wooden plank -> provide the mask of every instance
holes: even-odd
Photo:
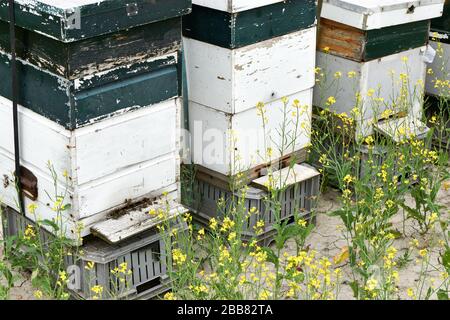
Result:
[[[429,28],[429,21],[421,21],[373,30],[364,31],[350,26],[327,19],[322,18],[320,31],[318,48],[323,51],[324,48],[329,48],[329,53],[339,56],[361,62],[369,61],[412,49],[426,45],[428,40]]]
[[[175,202],[173,202],[166,204],[164,200],[159,200],[152,204],[128,210],[119,217],[117,218],[111,218],[96,224],[91,227],[91,231],[97,236],[112,244],[122,241],[159,225],[166,220],[171,220],[187,212],[187,209]],[[157,216],[151,216],[149,213],[152,209],[157,211],[161,209],[167,214],[163,220]],[[167,213],[167,208],[170,208]]]
[[[426,0],[412,3],[408,0],[368,0],[364,1],[356,0],[325,0],[322,9],[321,17],[345,24],[363,30],[370,30],[383,28],[396,25],[426,20],[442,16],[444,0]]]
[[[362,30],[324,18],[322,18],[321,21],[319,38],[318,49],[323,51],[324,48],[328,48],[331,54],[343,57],[357,61],[362,61],[365,39],[365,34]]]
[[[426,45],[428,42],[428,37],[430,25],[429,20],[425,20],[379,29],[366,31],[366,44],[365,44],[363,61],[368,61],[380,58],[397,53],[403,52]]]
[[[40,33],[63,42],[71,42],[115,32],[158,21],[162,21],[189,13],[191,9],[191,0],[135,0],[130,3],[119,0],[109,0],[91,1],[73,0],[69,1],[41,0],[34,1],[24,0],[15,0],[16,4],[15,8],[16,24],[23,28]],[[0,4],[0,20],[8,21],[8,2],[3,0]]]
[[[281,185],[283,189],[296,184],[302,182],[309,180],[320,175],[318,171],[312,167],[304,164],[294,164],[294,167],[288,167],[272,172],[270,176],[268,175],[259,178],[252,181],[251,185],[261,189],[266,190],[269,182],[269,179],[273,179],[273,184],[276,188]]]
[[[178,96],[178,75],[177,64],[178,54],[174,53],[163,57],[153,58],[133,64],[117,67],[113,69],[73,80],[66,79],[19,60],[17,66],[20,87],[18,100],[20,104],[39,114],[44,116],[68,129],[74,129],[109,116],[122,110],[132,110],[173,98]],[[5,81],[0,82],[0,95],[11,99],[11,77],[6,77]],[[9,55],[0,52],[0,74],[10,74]]]
[[[299,163],[305,162],[307,158],[307,149],[305,148],[293,153],[287,155],[281,158],[276,160],[269,164],[262,164],[251,169],[243,173],[247,179],[249,183],[253,179],[263,176],[267,173],[268,166],[271,166],[272,168],[279,167],[283,168],[290,165],[294,162]],[[195,165],[196,179],[200,181],[204,181],[211,185],[213,185],[223,190],[229,190],[232,176],[227,176],[214,171],[200,165]],[[221,194],[217,197],[219,198],[222,196]]]
[[[186,61],[189,100],[228,113],[233,114],[254,108],[261,101],[267,103],[313,87],[315,83],[314,69],[315,65],[316,35],[316,28],[310,28],[241,48],[230,50],[188,38],[184,38],[184,46]]]
[[[236,13],[231,13],[218,10],[207,7],[194,5],[192,13],[183,18],[183,35],[190,38],[231,49],[242,47],[294,32],[300,30],[309,28],[314,26],[316,22],[316,0],[287,0],[285,1]]]
[[[277,159],[281,156],[276,146],[281,144],[281,137],[277,131],[283,123],[285,114],[282,101],[278,100],[266,105],[268,122],[264,129],[262,120],[256,108],[251,109],[235,114],[228,114],[199,104],[191,101],[189,106],[190,126],[193,138],[192,149],[192,162],[227,176],[236,174],[266,164],[266,147],[271,147],[273,151],[272,159]],[[308,146],[310,139],[309,129],[311,122],[311,110],[312,88],[288,97],[290,103],[287,107],[287,116],[291,118],[293,110],[292,102],[297,98],[306,109],[302,113],[299,109],[298,120],[286,122],[286,131],[294,133],[296,121],[300,127],[297,131],[296,143],[284,153],[291,153],[303,149]],[[236,162],[235,157],[240,157]],[[236,137],[236,143],[232,142]]]
[[[168,20],[137,27],[127,30],[69,43],[64,43],[45,36],[39,33],[16,27],[16,48],[18,57],[34,65],[70,80],[111,69],[119,66],[141,61],[175,52],[181,49],[181,18],[174,18]],[[9,26],[7,22],[0,21],[0,50],[10,53],[10,43]]]

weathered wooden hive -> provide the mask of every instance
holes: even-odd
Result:
[[[431,20],[430,45],[437,51],[437,55],[433,63],[429,66],[431,70],[428,73],[427,77],[426,90],[428,94],[435,96],[441,96],[450,97],[450,39],[450,2],[447,0],[444,7],[443,17]]]
[[[322,9],[317,58],[317,63],[328,82],[315,92],[314,105],[328,108],[338,113],[345,113],[350,117],[356,105],[355,93],[359,93],[361,98],[358,104],[356,135],[362,137],[373,134],[373,125],[387,117],[412,117],[418,128],[423,127],[421,122],[425,76],[427,67],[426,62],[432,61],[432,54],[427,47],[430,19],[441,16],[444,0],[429,0],[417,2],[380,0],[374,1],[340,0],[325,0]],[[409,102],[403,103],[406,94]]]
[[[312,103],[312,91],[315,81],[314,75],[316,42],[316,0],[267,0],[261,1],[239,0],[193,0],[193,13],[183,18],[183,41],[186,61],[189,127],[191,134],[191,158],[201,176],[210,176],[211,187],[218,187],[218,180],[226,183],[234,174],[243,173],[251,180],[263,175],[267,162],[267,149],[273,150],[272,161],[287,155],[278,151],[283,139],[290,139],[279,134],[283,125],[288,135],[293,133],[297,124],[296,137],[288,153],[300,163],[305,157],[305,151],[310,142]],[[257,106],[259,102],[264,103],[267,121],[264,126],[261,112]],[[297,99],[299,109],[291,107]],[[292,122],[292,114],[299,116]],[[288,101],[286,109],[282,108],[286,102],[285,97]]]
[[[98,261],[103,269],[98,275],[106,281],[110,265],[123,256],[131,257],[135,251],[152,244],[147,241],[141,242],[144,233],[156,228],[155,221],[147,214],[150,209],[161,204],[162,198],[169,200],[171,214],[176,216],[186,211],[179,205],[179,158],[181,70],[181,17],[191,11],[191,0],[139,0],[129,3],[117,0],[15,0],[16,71],[18,80],[19,132],[25,207],[36,202],[39,219],[55,218],[54,205],[47,195],[55,197],[53,175],[47,167],[49,161],[58,175],[57,182],[60,194],[68,194],[63,202],[71,205],[62,213],[66,236],[77,239],[77,227],[82,226],[81,234],[87,251],[100,243],[105,257]],[[0,189],[0,200],[12,210],[20,211],[13,179],[15,167],[14,155],[11,53],[9,26],[10,19],[8,2],[3,0],[0,4],[0,74],[4,77],[0,83],[0,173],[3,180]],[[161,284],[147,285],[162,275],[138,278],[133,284],[140,297],[144,287],[151,291]],[[151,259],[130,260],[133,275],[144,267],[153,268]],[[33,222],[36,217],[25,209],[26,218]],[[66,177],[71,177],[67,186]],[[154,237],[154,243],[161,240]]]
[[[426,106],[426,114],[431,126],[436,126],[436,121],[434,118],[438,119],[438,124],[443,124],[447,128],[447,132],[441,132],[441,130],[435,131],[434,142],[437,146],[448,148],[450,147],[450,1],[446,0],[443,15],[444,16],[431,20],[430,44],[436,51],[436,56],[432,64],[430,64],[427,72],[426,91],[427,95]]]

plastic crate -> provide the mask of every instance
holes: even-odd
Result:
[[[83,299],[93,298],[92,286],[100,285],[103,289],[102,299],[150,299],[170,290],[170,283],[167,273],[166,260],[167,256],[165,252],[166,246],[165,238],[157,229],[154,228],[116,244],[110,244],[92,235],[84,239],[84,243],[78,250],[84,254],[76,258],[71,255],[65,256],[65,265],[69,280],[68,287],[73,297]],[[35,225],[35,223],[7,206],[3,211],[3,228],[5,237],[17,235],[24,231],[27,225]],[[128,284],[123,283],[111,271],[119,267],[123,262],[127,263],[127,269],[131,270],[131,274],[126,277]],[[181,232],[187,230],[187,225],[178,217],[171,224]],[[51,241],[52,234],[41,228],[41,236],[43,241]],[[93,267],[89,268],[90,261],[94,263]]]
[[[268,192],[262,188],[249,186],[245,196],[245,208],[248,212],[252,208],[256,208],[258,213],[250,216],[247,220],[243,227],[242,236],[245,240],[256,239],[261,242],[270,243],[275,232],[274,225],[280,221],[284,221],[293,222],[296,214],[308,219],[315,206],[316,199],[320,191],[320,175],[317,171],[317,174],[307,179],[288,186],[282,191],[281,200],[281,208],[278,219],[274,210],[267,206],[267,200]],[[236,200],[243,195],[238,192],[234,192],[221,186],[215,185],[209,181],[201,180],[197,178],[195,181],[194,190],[199,193],[200,197],[199,201],[193,205],[194,219],[207,226],[210,218],[224,218],[224,214],[228,212],[233,200],[233,196]],[[265,222],[262,234],[256,234],[254,227],[260,219]],[[227,209],[219,208],[217,204],[219,200],[223,200]],[[311,171],[313,167],[308,166]]]

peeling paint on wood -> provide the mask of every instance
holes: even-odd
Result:
[[[228,49],[184,37],[184,50],[186,61],[189,100],[228,113],[233,114],[254,108],[258,102],[270,102],[313,87],[315,82],[314,69],[315,65],[316,37],[316,27],[314,27],[237,49]]]
[[[19,103],[24,106],[52,120],[68,129],[74,129],[90,123],[94,119],[106,116],[128,108],[138,108],[173,98],[178,96],[179,81],[177,68],[178,58],[178,52],[161,57],[148,59],[142,62],[122,66],[73,80],[69,80],[34,66],[22,60],[18,60],[17,67],[20,87],[19,94]],[[10,74],[10,57],[0,52],[0,74]],[[10,79],[8,76],[0,85],[0,94],[7,98],[11,98],[11,88]]]
[[[337,101],[329,108],[333,111],[350,115],[354,106],[354,102],[348,102],[344,97],[354,96],[355,92],[359,92],[364,98],[360,105],[361,119],[357,121],[356,130],[356,137],[363,137],[373,133],[373,122],[381,119],[383,111],[392,106],[399,96],[401,86],[400,73],[408,73],[408,92],[415,93],[411,100],[412,106],[407,110],[392,110],[396,113],[405,111],[414,118],[420,119],[422,115],[422,106],[423,86],[416,84],[425,82],[426,64],[424,60],[425,46],[366,62],[359,62],[334,55],[317,52],[317,65],[323,68],[327,75],[328,79],[333,79],[335,73],[340,72],[344,75],[351,71],[356,73],[354,78],[341,81],[336,81],[328,87],[321,90],[317,88],[314,92],[314,106],[326,106],[323,100],[333,95]],[[375,90],[375,96],[384,99],[384,103],[376,104],[366,97],[370,89]],[[404,56],[408,59],[407,66],[403,60]]]
[[[69,43],[64,43],[45,36],[39,33],[16,27],[16,48],[18,57],[36,66],[71,80],[94,73],[141,61],[175,52],[181,49],[181,18],[175,18],[164,21],[145,25],[128,30]],[[0,20],[0,50],[10,53],[9,24]]]
[[[15,0],[16,24],[21,27],[29,30],[38,32],[52,38],[65,42],[70,42],[115,32],[142,25],[188,14],[191,10],[191,0],[134,0],[131,4],[120,0],[83,1],[77,0],[58,1],[52,0]],[[0,20],[8,21],[8,2],[3,0],[0,4]]]
[[[146,197],[150,198],[161,195],[164,190],[174,191],[178,188],[179,176],[179,102],[177,98],[109,119],[72,131],[67,130],[61,126],[19,105],[21,128],[22,163],[38,177],[38,187],[41,192],[37,201],[43,218],[50,218],[54,213],[47,204],[48,200],[44,190],[52,194],[53,182],[46,168],[47,161],[51,161],[60,176],[59,187],[64,190],[65,183],[61,173],[66,170],[74,183],[69,188],[69,194],[72,199],[72,208],[64,214],[69,226],[82,219],[85,223],[84,235],[89,234],[89,226],[103,218],[110,212],[130,203]],[[11,175],[14,170],[12,127],[12,102],[0,96],[0,175]],[[0,186],[0,196],[7,205],[15,208],[16,191],[11,183],[9,186]]]
[[[276,159],[281,156],[275,146],[281,145],[281,138],[278,131],[284,120],[283,102],[279,99],[266,105],[266,109],[268,121],[264,131],[262,119],[259,115],[256,107],[237,113],[231,114],[216,110],[212,107],[202,105],[193,101],[189,101],[189,113],[190,129],[196,143],[192,147],[192,162],[196,164],[226,176],[231,176],[265,164],[264,160],[266,152],[265,147],[272,147],[273,151],[272,159]],[[291,105],[295,98],[299,100],[302,106],[307,106],[303,112],[299,112],[299,127],[295,143],[286,153],[292,153],[306,148],[310,142],[310,135],[309,131],[311,121],[312,89],[287,96],[290,102],[288,110],[293,110]],[[295,132],[295,124],[292,120],[287,126],[286,131]],[[237,155],[239,158],[238,165],[234,162]],[[236,143],[232,142],[235,137]],[[289,117],[292,112],[288,112]]]
[[[209,8],[205,6],[200,6],[194,5],[192,13],[183,18],[183,36],[227,48],[238,48],[290,33],[296,31],[309,28],[314,26],[316,22],[316,0],[287,0],[282,2],[235,13],[231,13]]]
[[[369,61],[393,54],[424,46],[428,42],[429,26],[429,21],[427,20],[373,30],[362,30],[340,23],[328,19],[322,18],[321,23],[318,47],[321,51],[325,47],[329,48],[330,53],[339,56],[361,62]]]

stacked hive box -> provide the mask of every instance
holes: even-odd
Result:
[[[433,116],[437,116],[439,122],[445,125],[450,130],[450,1],[445,1],[443,16],[432,20],[431,25],[430,40],[430,44],[436,51],[436,57],[433,63],[429,66],[429,70],[427,74],[426,91],[428,95],[427,100],[426,109],[427,117],[431,120]],[[450,131],[445,132],[435,132],[436,141],[437,145],[449,147],[450,137]]]
[[[325,0],[323,4],[319,39],[318,66],[323,67],[328,79],[332,79],[335,74],[340,72],[344,78],[328,86],[323,90],[315,90],[314,105],[325,107],[327,97],[333,96],[337,102],[332,101],[328,103],[330,110],[350,116],[355,105],[355,93],[360,93],[363,100],[360,104],[356,132],[357,137],[364,137],[373,133],[374,126],[387,115],[386,110],[391,109],[390,117],[404,117],[403,121],[394,120],[394,125],[406,124],[419,135],[423,134],[425,127],[420,121],[422,114],[423,92],[426,70],[426,62],[432,61],[432,54],[426,47],[429,30],[429,19],[442,15],[443,0],[433,0],[417,2],[405,1],[388,1]],[[405,91],[408,91],[410,102],[407,108],[401,107],[399,102]],[[348,72],[352,72],[353,79],[346,79]],[[383,126],[391,126],[383,122]]]
[[[149,244],[135,239],[156,225],[146,213],[157,198],[167,194],[174,211],[182,211],[178,204],[179,149],[180,80],[181,16],[191,11],[191,0],[138,0],[131,3],[115,0],[41,0],[37,1],[15,0],[17,66],[21,161],[25,195],[25,205],[36,202],[40,218],[51,219],[56,216],[47,194],[53,195],[53,178],[46,165],[49,160],[58,174],[57,184],[63,194],[67,190],[66,202],[71,204],[70,209],[62,212],[67,237],[76,238],[76,226],[82,224],[81,236],[86,237],[92,233],[104,239],[103,252],[108,251],[108,257],[129,254]],[[4,0],[0,5],[0,73],[3,77],[0,87],[0,170],[3,180],[0,190],[1,201],[11,208],[17,210],[17,196],[12,177],[15,168],[13,142],[11,73],[8,2]],[[121,212],[121,220],[112,219],[110,213]],[[27,218],[34,220],[34,216],[26,211]],[[65,176],[69,176],[71,183],[66,185]],[[133,203],[139,203],[139,210],[133,208]],[[107,278],[107,266],[102,277]],[[91,248],[87,239],[85,249]],[[144,283],[133,282],[134,287]],[[126,240],[127,246],[120,245]]]
[[[267,165],[266,152],[269,147],[273,150],[272,159],[282,157],[276,146],[281,144],[282,139],[277,131],[284,121],[283,98],[288,98],[289,110],[296,99],[302,107],[298,121],[292,121],[286,125],[286,132],[293,132],[295,123],[302,126],[289,153],[297,156],[303,152],[310,142],[309,130],[311,119],[312,89],[314,82],[316,27],[316,2],[312,0],[267,0],[261,1],[239,0],[194,0],[192,14],[183,18],[183,39],[187,73],[189,127],[191,134],[191,156],[200,176],[209,177],[208,189],[214,189],[221,181],[221,192],[226,192],[230,177],[240,172],[246,172],[250,180],[259,177],[261,168]],[[256,104],[261,101],[265,104],[267,121],[265,129]],[[287,116],[291,118],[291,110]]]
[[[450,97],[450,84],[449,86],[450,77],[450,2],[447,0],[444,8],[444,12],[442,17],[432,20],[431,25],[431,30],[430,34],[432,47],[437,50],[437,56],[433,63],[430,66],[431,70],[427,78],[427,84],[426,89],[428,94],[435,96],[441,96]]]

